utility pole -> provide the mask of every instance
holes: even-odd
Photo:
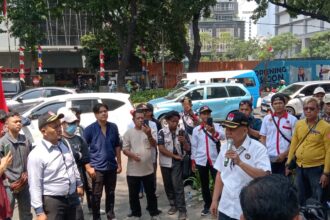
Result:
[[[162,29],[161,33],[162,43],[162,47],[161,45],[162,51],[162,80],[163,88],[165,88],[165,67],[164,52],[164,38],[163,29]]]

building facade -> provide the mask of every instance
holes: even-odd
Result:
[[[302,48],[309,47],[310,41],[311,36],[319,32],[328,31],[330,30],[330,23],[325,22],[320,20],[310,18],[309,16],[299,15],[295,18],[291,18],[286,9],[278,6],[276,6],[275,13],[275,23],[277,24],[275,27],[275,35],[280,35],[278,34],[290,32],[297,36],[301,41],[301,48],[296,49],[298,52]]]
[[[202,47],[201,51],[202,55],[221,54],[226,52],[229,48],[229,42],[232,38],[245,39],[245,21],[238,19],[238,4],[237,0],[218,0],[215,6],[211,8],[211,17],[207,18],[202,17],[199,22],[199,26],[201,37]],[[190,39],[193,39],[193,34],[190,26]]]

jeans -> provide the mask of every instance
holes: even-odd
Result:
[[[132,211],[132,216],[137,217],[141,217],[142,213],[141,212],[141,207],[139,197],[139,193],[141,181],[145,187],[145,191],[147,200],[147,204],[148,210],[151,216],[155,216],[158,215],[158,210],[157,199],[155,194],[154,179],[154,175],[152,172],[152,174],[145,176],[137,177],[139,176],[127,176],[127,181],[129,193],[129,199],[130,207]]]
[[[43,208],[48,220],[61,220],[68,219],[72,220],[76,219],[76,207],[71,205],[69,201],[66,197],[62,196],[43,196]]]
[[[319,185],[320,178],[323,172],[323,166],[320,166],[316,167],[307,168],[297,167],[296,170],[296,176],[295,183],[297,187],[298,191],[298,194],[299,202],[301,206],[306,205],[306,201],[308,198],[312,198],[322,203],[323,202],[324,188],[323,190],[320,184]]]
[[[212,201],[212,198],[209,186],[209,174],[210,172],[213,180],[214,182],[215,180],[215,179],[217,171],[211,166],[210,165],[208,161],[206,165],[207,166],[196,165],[198,171],[200,176],[202,191],[202,195],[204,202],[204,209],[209,209],[211,205]]]
[[[238,219],[231,218],[223,213],[222,212],[218,212],[218,220],[236,220]]]
[[[117,174],[116,170],[110,170],[106,171],[95,171],[96,173],[96,177],[92,182],[92,191],[93,195],[92,197],[93,203],[92,201],[93,220],[99,220],[100,218],[100,204],[102,195],[103,187],[104,185],[105,189],[105,195],[106,193],[105,203],[105,208],[108,220],[109,219],[111,219],[115,217],[114,213],[115,193]]]
[[[13,193],[8,186],[7,188],[6,186],[6,191],[9,199],[12,210],[14,210],[15,202],[15,198],[17,201],[18,205],[19,219],[22,220],[32,220],[31,206],[30,199],[29,187],[27,183],[26,186],[18,193]]]
[[[181,212],[186,212],[186,208],[184,190],[183,180],[182,175],[183,165],[182,161],[178,161],[173,159],[172,162],[172,166],[171,168],[161,167],[161,171],[163,179],[165,191],[170,204],[170,206],[174,206],[175,207]]]

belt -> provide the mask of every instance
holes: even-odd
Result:
[[[66,195],[43,195],[43,197],[49,197],[57,199],[67,199],[73,196],[75,194],[70,194]]]

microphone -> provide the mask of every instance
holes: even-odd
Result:
[[[228,138],[227,141],[227,151],[232,149],[233,143],[233,139],[232,138]],[[226,156],[224,163],[224,165],[226,168],[231,159],[227,157]]]

